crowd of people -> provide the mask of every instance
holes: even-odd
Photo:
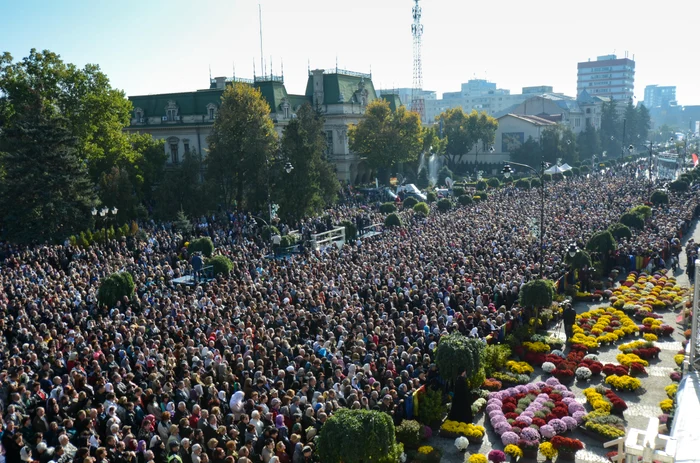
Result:
[[[192,270],[185,244],[188,237],[166,224],[145,224],[145,239],[132,236],[83,249],[69,245],[23,248],[2,244],[0,278],[0,364],[1,453],[6,462],[76,463],[232,463],[236,462],[295,463],[319,461],[314,444],[327,419],[339,408],[374,409],[389,413],[397,423],[413,415],[412,393],[440,375],[434,363],[434,350],[441,336],[454,331],[483,338],[523,320],[517,297],[523,284],[536,276],[556,280],[568,270],[563,258],[572,241],[582,246],[593,232],[605,229],[631,207],[644,203],[655,187],[648,179],[614,176],[571,179],[547,185],[544,248],[533,235],[530,217],[539,217],[539,192],[506,187],[490,192],[488,200],[425,217],[402,211],[405,226],[337,248],[311,250],[274,260],[256,222],[246,214],[222,213],[198,222],[195,233],[211,237],[218,253],[228,256],[234,265],[230,276],[194,286],[178,285],[172,281]],[[690,194],[673,196],[669,207],[655,209],[647,227],[619,245],[616,254],[634,256],[664,249],[695,216],[698,199]],[[96,303],[100,279],[118,270],[132,273],[136,292],[110,308]],[[383,215],[363,204],[345,204],[327,212],[329,219],[309,219],[293,227],[313,229],[362,216],[375,224]]]

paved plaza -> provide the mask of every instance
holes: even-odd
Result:
[[[683,333],[686,328],[676,322],[680,311],[665,311],[660,313],[664,317],[662,322],[676,328],[671,337],[660,337],[656,344],[661,350],[658,360],[652,360],[647,370],[648,376],[641,377],[642,387],[638,391],[616,393],[627,403],[628,409],[623,413],[628,428],[647,429],[649,418],[658,417],[661,413],[658,403],[667,398],[664,387],[672,383],[669,375],[676,367],[673,357],[682,347]],[[605,449],[602,442],[591,438],[579,431],[575,431],[573,436],[583,441],[585,445],[585,449],[576,453],[576,462],[608,462],[605,456],[613,448]],[[466,452],[487,454],[492,448],[502,449],[503,445],[485,418],[484,412],[478,416],[478,424],[485,426],[487,433],[481,446],[471,445]],[[464,460],[464,453],[458,452],[454,445],[454,439],[436,437],[432,439],[431,444],[443,450],[443,462],[460,463]],[[592,381],[576,381],[568,386],[575,394],[580,403],[585,405],[586,401],[582,391],[588,387],[604,383],[604,374]],[[616,357],[619,352],[616,344],[600,348],[598,356],[602,364],[611,363],[617,364]],[[680,256],[680,264],[675,276],[680,286],[689,288],[689,282],[684,270],[687,263],[684,251]],[[576,303],[574,307],[579,314],[594,308],[610,306],[609,304],[591,303]],[[684,237],[683,244],[692,237],[696,242],[700,240],[700,225],[696,221],[691,228],[692,233]],[[545,380],[551,376],[543,372],[540,368],[536,368],[531,381]],[[663,434],[669,434],[665,426],[661,424],[659,432]],[[563,329],[554,334],[563,338]],[[541,455],[537,459],[545,461]]]

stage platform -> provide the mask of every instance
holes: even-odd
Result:
[[[195,279],[193,275],[185,275],[185,276],[173,279],[172,282],[173,284],[178,285],[195,286],[196,284]],[[199,280],[199,284],[207,283],[213,280],[213,278],[200,277]]]
[[[700,374],[696,371],[686,371],[680,384],[677,393],[677,405],[671,432],[671,436],[676,439],[677,443],[675,459],[675,463],[700,463],[700,426],[698,426],[698,417],[700,417]]]

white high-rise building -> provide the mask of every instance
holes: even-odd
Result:
[[[619,60],[615,54],[596,57],[596,61],[578,62],[577,96],[585,90],[590,96],[606,97],[615,100],[627,102],[633,98],[634,88],[635,61],[626,57]]]

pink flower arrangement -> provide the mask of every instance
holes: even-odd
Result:
[[[506,458],[506,456],[504,452],[500,450],[491,450],[488,454],[488,460],[494,463],[501,463],[505,462]]]

